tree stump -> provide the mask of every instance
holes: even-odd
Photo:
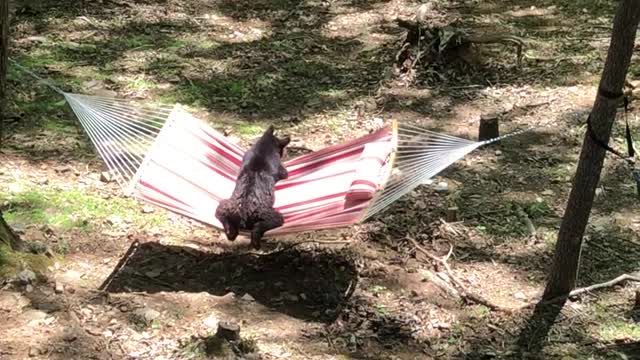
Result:
[[[445,215],[446,222],[452,223],[450,222],[456,222],[458,218],[458,208],[456,207],[448,207],[446,211],[446,217]]]
[[[218,325],[217,331],[215,335],[216,338],[223,339],[229,341],[236,341],[240,339],[240,328],[238,324],[227,322],[220,322]]]
[[[494,115],[483,115],[480,120],[479,133],[478,139],[481,141],[489,140],[500,136],[499,129],[499,121],[498,116]]]

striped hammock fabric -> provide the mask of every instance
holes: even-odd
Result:
[[[220,201],[231,196],[245,151],[220,133],[185,111],[179,106],[146,108],[125,100],[60,92],[66,99],[101,156],[117,180],[129,195],[220,229],[221,225],[215,217],[215,211]],[[289,178],[278,182],[275,189],[275,208],[285,216],[285,224],[266,233],[266,236],[347,226],[363,221],[381,211],[476,148],[527,131],[522,130],[494,139],[477,142],[442,134],[412,125],[394,123],[362,137],[288,160],[284,164],[289,173]]]

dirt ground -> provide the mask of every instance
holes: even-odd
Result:
[[[538,328],[532,321],[533,307],[509,312],[455,299],[426,279],[429,270],[446,278],[444,270],[418,251],[409,238],[440,257],[453,248],[448,264],[469,290],[502,307],[514,309],[537,299],[542,290],[584,132],[609,40],[614,4],[600,1],[438,1],[428,14],[430,22],[478,34],[509,34],[523,38],[526,44],[521,66],[512,47],[496,44],[478,46],[473,62],[418,63],[408,74],[392,71],[406,33],[393,19],[413,19],[420,2],[403,0],[377,1],[223,0],[67,1],[14,2],[12,58],[70,92],[113,95],[161,104],[178,103],[245,146],[270,123],[291,134],[295,147],[316,150],[366,133],[375,126],[397,120],[476,140],[480,117],[498,116],[502,133],[532,126],[532,131],[472,153],[440,174],[433,184],[447,183],[446,191],[425,183],[368,222],[346,229],[290,235],[268,241],[260,252],[250,251],[247,238],[230,243],[214,229],[124,197],[117,184],[100,178],[105,169],[62,97],[15,68],[10,68],[7,136],[0,157],[0,205],[5,217],[26,240],[47,245],[56,255],[44,261],[27,256],[12,261],[0,253],[0,262],[13,266],[0,281],[0,359],[182,359],[217,358],[276,359],[640,359],[640,329],[633,303],[637,284],[628,283],[572,298],[549,329]],[[608,157],[582,252],[579,286],[586,286],[638,270],[640,220],[635,185],[623,161]],[[240,324],[243,342],[234,348],[211,351],[219,322]],[[624,148],[624,125],[617,121],[612,145]],[[446,208],[456,205],[460,221],[444,222]],[[640,81],[640,67],[635,56],[627,79]],[[633,130],[639,129],[634,101],[627,116]]]

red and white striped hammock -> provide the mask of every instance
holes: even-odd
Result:
[[[244,149],[232,143],[223,135],[183,110],[179,106],[146,108],[118,99],[63,93],[98,151],[127,193],[145,201],[220,229],[221,225],[214,215],[220,200],[231,196],[239,171]],[[347,226],[365,220],[380,211],[476,148],[500,139],[478,142],[441,134],[411,125],[394,123],[362,137],[294,158],[285,162],[290,178],[277,183],[275,193],[275,206],[285,217],[284,225],[267,233],[272,235]]]

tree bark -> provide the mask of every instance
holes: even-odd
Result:
[[[9,44],[9,23],[10,19],[9,12],[9,0],[0,0],[0,147],[3,147],[4,131],[4,122],[6,111],[6,87],[7,67]]]
[[[21,238],[16,234],[6,222],[3,217],[0,211],[0,243],[4,243],[12,249],[18,251],[22,251],[25,249],[25,245]]]
[[[596,188],[599,181],[605,156],[605,149],[596,143],[587,132],[584,139],[579,161],[572,188],[559,232],[550,276],[542,299],[546,300],[568,295],[575,286],[577,278],[583,237],[592,207]],[[637,29],[640,18],[640,2],[636,0],[622,0],[614,18],[611,40],[600,83],[600,89],[611,94],[621,94],[632,54]],[[615,119],[619,98],[607,97],[599,90],[591,112],[591,121],[593,133],[600,141],[607,143],[610,137],[612,125]]]

